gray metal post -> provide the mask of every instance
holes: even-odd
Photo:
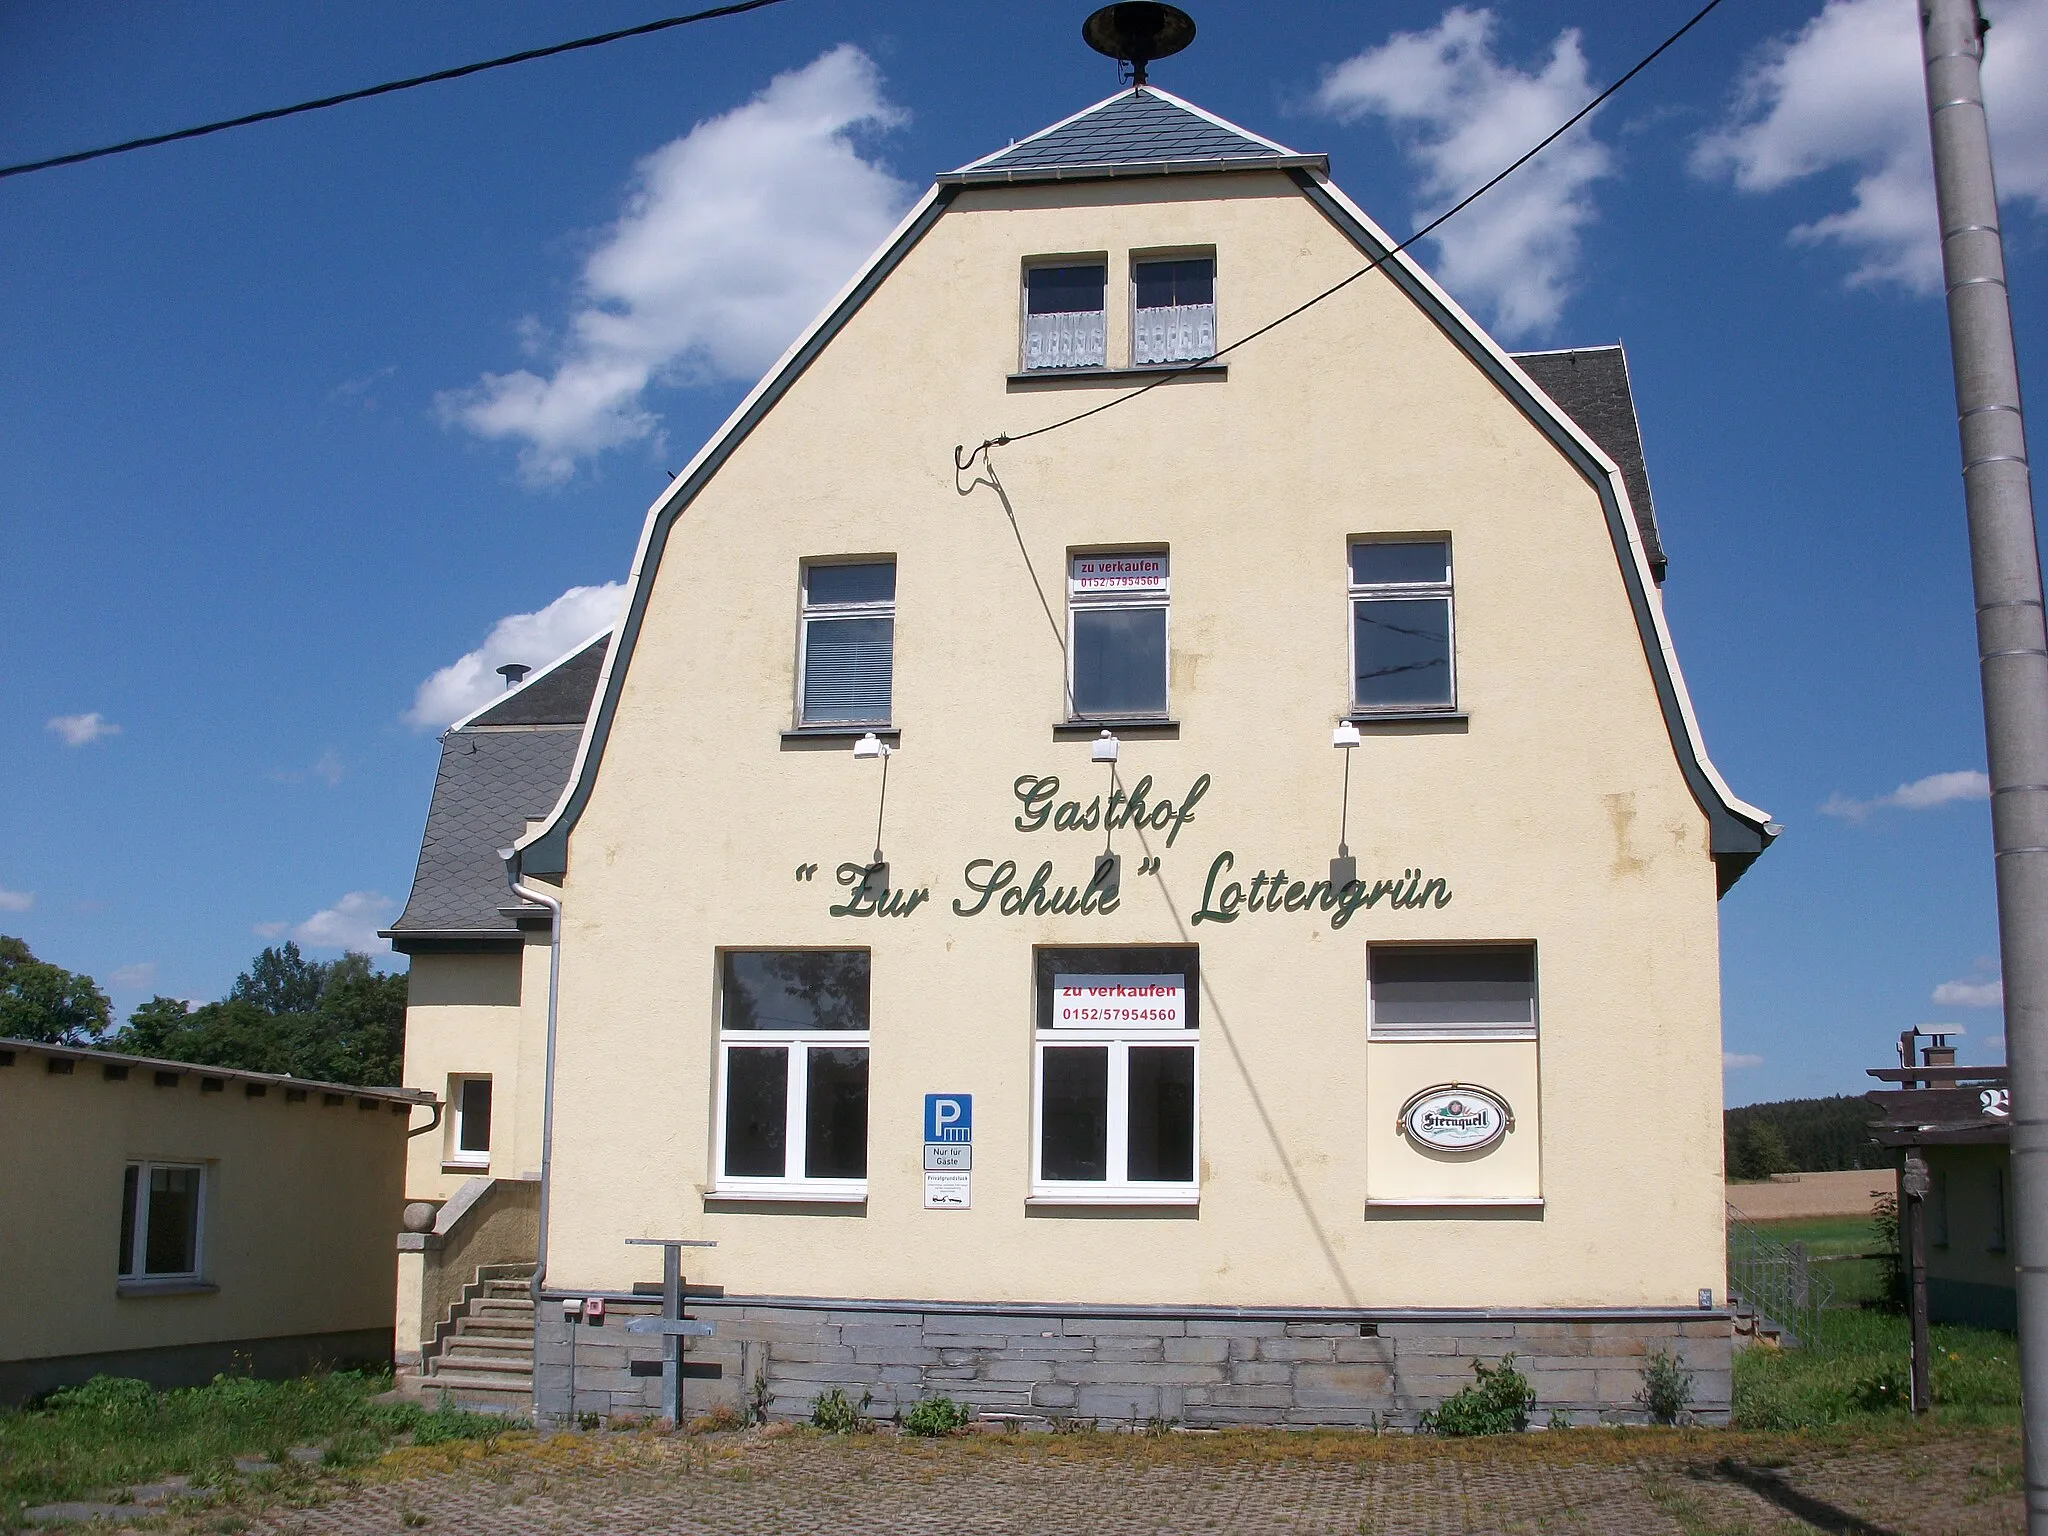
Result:
[[[1981,74],[1985,29],[1975,0],[1918,0],[1919,7],[1973,572],[1989,766],[2008,1059],[2012,1093],[2011,1148],[2017,1227],[2015,1235],[2026,1493],[2030,1536],[2048,1536],[2048,1162],[2048,898],[2048,650],[2023,419]]]
[[[1907,1151],[1900,1181],[1902,1261],[1906,1270],[1910,1349],[1909,1370],[1909,1407],[1916,1416],[1926,1414],[1932,1406],[1925,1252],[1925,1201],[1930,1185],[1929,1169],[1918,1147]]]
[[[662,1383],[663,1413],[673,1427],[682,1428],[682,1380],[681,1369],[682,1339],[673,1333],[663,1336]],[[682,1319],[683,1288],[680,1267],[680,1246],[663,1245],[663,1318],[672,1321]]]

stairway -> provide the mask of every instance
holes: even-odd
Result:
[[[416,1389],[421,1400],[430,1406],[442,1405],[528,1418],[532,1412],[532,1381],[534,1346],[534,1311],[529,1288],[530,1269],[523,1273],[504,1273],[505,1266],[492,1266],[492,1274],[482,1275],[455,1310],[454,1330],[438,1353],[427,1360]]]

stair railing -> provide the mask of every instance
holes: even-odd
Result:
[[[1812,1341],[1817,1335],[1820,1315],[1834,1300],[1834,1285],[1825,1275],[1815,1271],[1803,1243],[1784,1244],[1771,1237],[1731,1204],[1727,1206],[1728,1295],[1731,1306],[1779,1329],[1788,1345]]]

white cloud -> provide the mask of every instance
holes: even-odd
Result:
[[[333,905],[296,924],[266,923],[254,925],[257,935],[271,939],[288,931],[291,937],[306,948],[320,950],[350,950],[374,954],[390,952],[390,942],[378,936],[377,930],[386,924],[398,905],[380,893],[362,891],[346,893]]]
[[[1317,94],[1317,106],[1342,120],[1381,115],[1403,135],[1404,153],[1420,173],[1420,194],[1432,204],[1414,215],[1419,225],[1493,176],[1582,107],[1594,94],[1577,29],[1560,32],[1541,66],[1528,72],[1498,60],[1492,50],[1497,20],[1492,10],[1457,7],[1448,10],[1430,32],[1402,33],[1327,70]],[[1592,135],[1589,120],[1430,237],[1439,251],[1439,279],[1463,301],[1491,306],[1495,328],[1518,337],[1554,326],[1572,289],[1580,254],[1580,231],[1597,217],[1591,184],[1612,172],[1612,152]]]
[[[855,149],[854,131],[890,128],[907,117],[882,96],[880,74],[866,54],[848,43],[829,51],[803,69],[779,75],[747,104],[699,124],[642,160],[624,210],[584,265],[579,298],[552,372],[486,373],[473,387],[440,396],[442,417],[486,438],[519,441],[521,472],[530,484],[560,484],[581,461],[609,448],[660,437],[659,420],[642,399],[649,386],[758,377],[891,229],[912,197],[912,189]]]
[[[47,723],[46,728],[60,737],[66,746],[75,748],[90,745],[102,739],[120,734],[123,728],[118,724],[105,720],[98,711],[84,714],[52,717]]]
[[[1931,993],[1931,1001],[1936,1005],[1950,1007],[2000,1008],[2003,1002],[2002,981],[1975,982],[1963,980],[1940,983]]]
[[[19,892],[0,888],[0,911],[19,912],[26,912],[32,907],[34,900],[34,892]]]
[[[1764,1058],[1759,1055],[1723,1051],[1723,1070],[1738,1070],[1762,1065]]]
[[[1694,169],[1705,176],[1727,176],[1744,192],[1769,193],[1821,172],[1846,168],[1856,176],[1849,206],[1792,229],[1796,243],[1841,245],[1857,263],[1846,280],[1852,286],[1895,282],[1921,294],[1939,292],[1942,277],[1916,7],[1902,0],[1831,0],[1800,32],[1773,40],[1753,59],[1726,122],[1695,149]],[[1986,0],[1984,11],[1992,23],[1985,52],[1984,87],[2001,195],[2008,207],[2024,201],[2048,213],[2048,64],[2048,0]]]
[[[1901,785],[1891,793],[1865,800],[1858,800],[1835,794],[1819,808],[1821,813],[1860,823],[1878,809],[1924,810],[1962,801],[1989,799],[1989,777],[1980,771],[1968,770],[1938,773]]]
[[[318,779],[330,788],[337,787],[347,771],[345,763],[334,749],[330,747],[324,749],[309,768],[303,771],[289,770],[272,770],[268,776],[273,782],[289,784],[303,783],[309,778]]]
[[[542,667],[616,622],[627,592],[622,581],[598,586],[573,587],[539,611],[511,615],[496,622],[482,645],[434,673],[420,684],[406,718],[417,730],[441,729],[486,704],[504,690],[504,681],[494,670],[504,663],[519,663],[531,668]]]
[[[108,978],[110,986],[124,990],[139,990],[152,987],[156,981],[158,969],[154,963],[144,962],[120,967],[111,972]]]

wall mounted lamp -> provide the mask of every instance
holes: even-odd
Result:
[[[884,742],[874,732],[867,732],[856,741],[852,754],[856,760],[880,759],[882,766],[874,853],[864,872],[858,895],[879,901],[888,888],[889,868],[882,851],[882,834],[889,761],[897,749]]]
[[[1347,720],[1338,723],[1332,731],[1331,745],[1344,753],[1344,768],[1342,809],[1340,815],[1340,842],[1337,856],[1331,861],[1329,879],[1332,890],[1339,890],[1356,880],[1356,861],[1348,849],[1348,793],[1352,751],[1362,743],[1361,734],[1356,724]]]

